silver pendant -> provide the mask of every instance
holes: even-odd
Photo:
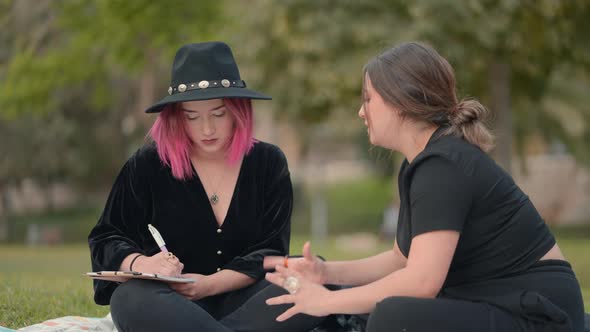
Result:
[[[210,200],[211,204],[215,205],[216,204],[219,202],[219,198],[217,194],[215,192],[210,198]]]

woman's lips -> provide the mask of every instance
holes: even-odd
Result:
[[[211,145],[216,143],[217,141],[217,139],[206,139],[202,140],[203,144],[207,145]]]

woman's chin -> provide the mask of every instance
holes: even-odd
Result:
[[[203,156],[212,157],[218,156],[225,155],[226,151],[223,146],[209,146],[197,145],[197,149],[198,153],[199,154]]]

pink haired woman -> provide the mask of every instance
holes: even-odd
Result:
[[[311,329],[322,320],[304,314],[287,324],[273,320],[282,309],[266,306],[265,299],[286,293],[283,289],[264,280],[263,257],[270,255],[287,255],[289,246],[292,188],[287,162],[281,150],[274,145],[254,140],[251,99],[271,99],[264,95],[246,88],[229,47],[220,41],[185,45],[179,49],[174,60],[168,96],[145,111],[160,114],[149,132],[152,142],[139,149],[125,164],[116,180],[99,221],[89,235],[93,271],[110,270],[137,271],[192,278],[196,282],[183,284],[135,279],[119,284],[111,281],[94,280],[96,304],[110,305],[113,319],[119,331],[303,331]],[[162,236],[171,255],[163,253],[148,230],[148,224],[153,225]]]

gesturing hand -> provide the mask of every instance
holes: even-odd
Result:
[[[307,241],[303,246],[302,252],[304,257],[290,257],[286,258],[281,256],[268,256],[264,258],[264,262],[263,264],[265,269],[269,270],[278,265],[289,268],[289,269],[298,273],[306,279],[315,283],[322,284],[326,283],[325,262],[312,254],[310,241]]]
[[[275,273],[266,273],[266,280],[278,286],[286,289],[290,294],[279,296],[265,300],[268,305],[276,305],[293,303],[294,305],[276,318],[277,321],[284,321],[299,313],[320,317],[329,315],[330,313],[326,307],[325,300],[332,292],[320,284],[311,281],[307,279],[301,274],[291,269],[278,265],[275,269]]]
[[[152,256],[144,256],[140,257],[135,261],[134,266],[134,270],[139,272],[152,273],[158,274],[166,276],[180,276],[181,273],[184,267],[184,264],[180,262],[178,258],[171,253],[161,252],[157,254]]]

